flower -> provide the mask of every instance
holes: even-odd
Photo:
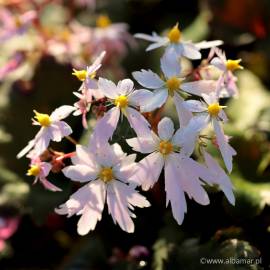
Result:
[[[127,118],[131,126],[137,134],[143,136],[149,133],[149,124],[147,121],[134,107],[139,107],[145,104],[153,94],[147,90],[134,90],[134,85],[133,81],[129,79],[125,79],[118,82],[117,86],[111,81],[103,78],[99,78],[98,85],[100,90],[104,95],[106,97],[110,99],[113,106],[97,123],[93,132],[93,136],[100,141],[107,141],[112,135],[117,126],[120,116],[120,111]]]
[[[59,214],[67,214],[69,217],[75,214],[81,215],[78,225],[78,233],[83,236],[95,228],[96,224],[101,218],[106,199],[108,210],[115,223],[118,223],[121,229],[129,233],[134,232],[134,224],[131,217],[136,217],[132,212],[134,206],[141,207],[149,207],[150,205],[148,201],[134,189],[134,185],[130,185],[130,181],[135,173],[135,161],[136,155],[127,155],[123,153],[121,147],[117,144],[112,145],[104,144],[97,149],[92,143],[87,147],[76,145],[76,156],[72,158],[73,165],[67,167],[63,169],[64,175],[72,180],[84,183],[88,182],[76,192],[70,196],[69,200],[60,206],[56,211]]]
[[[216,135],[217,143],[226,167],[229,172],[233,171],[232,170],[232,156],[236,155],[235,150],[230,146],[221,126],[220,122],[227,122],[227,117],[223,109],[226,106],[221,106],[218,99],[217,94],[218,96],[218,91],[208,94],[210,95],[202,94],[204,102],[193,100],[189,100],[184,102],[183,104],[186,108],[192,112],[199,113],[199,115],[195,116],[197,122],[200,122],[201,129],[205,128],[211,121]]]
[[[51,115],[40,113],[34,111],[35,115],[35,119],[33,119],[33,125],[37,125],[41,126],[41,128],[34,138],[29,142],[27,146],[18,153],[17,158],[20,158],[26,154],[32,149],[34,148],[35,155],[38,156],[44,152],[47,148],[51,140],[58,142],[64,137],[69,135],[72,133],[72,129],[68,124],[61,120],[67,117],[74,110],[73,106],[64,105],[60,107],[53,111]]]
[[[180,57],[184,56],[190,59],[200,59],[201,57],[200,49],[203,49],[221,45],[223,42],[219,40],[209,42],[205,41],[195,44],[190,41],[183,41],[182,37],[182,33],[179,29],[178,23],[172,28],[171,28],[166,37],[159,36],[155,32],[151,35],[142,34],[142,33],[135,34],[135,37],[138,38],[149,41],[153,43],[147,47],[146,52],[160,47],[166,47],[166,51],[167,50],[173,49],[179,58]]]
[[[237,97],[239,95],[237,86],[236,85],[237,78],[233,75],[233,71],[237,70],[238,69],[242,69],[244,68],[240,65],[241,59],[234,60],[230,59],[227,59],[225,53],[220,50],[217,48],[215,48],[215,52],[217,56],[218,57],[214,57],[211,61],[210,64],[214,66],[223,72],[221,76],[222,76],[223,80],[223,84],[224,84],[220,92],[219,96],[222,97],[228,97],[233,96]]]
[[[165,53],[161,59],[161,69],[164,75],[164,79],[162,79],[155,73],[150,70],[145,70],[137,71],[132,73],[133,77],[137,80],[139,84],[146,88],[153,89],[153,94],[150,100],[141,107],[141,112],[148,112],[152,111],[157,108],[161,107],[167,100],[169,95],[173,98],[178,114],[181,125],[186,125],[192,116],[192,114],[182,106],[184,100],[181,96],[181,90],[188,93],[200,96],[204,93],[208,93],[215,90],[216,86],[216,82],[212,80],[204,80],[189,82],[183,82],[184,78],[180,77],[181,70],[181,66],[174,51],[171,50]]]
[[[202,186],[203,184],[200,179],[206,180],[210,176],[207,168],[193,160],[190,156],[194,150],[194,146],[198,131],[197,123],[191,120],[187,127],[179,129],[174,133],[174,126],[171,119],[165,117],[158,123],[158,137],[153,131],[150,137],[140,137],[129,139],[126,142],[136,151],[145,154],[149,154],[138,163],[138,169],[133,180],[139,185],[141,185],[143,190],[149,190],[157,181],[163,168],[165,172],[165,179],[166,203],[171,203],[172,211],[174,217],[179,224],[183,223],[184,215],[187,211],[187,207],[184,192],[191,198],[203,205],[207,205],[209,201],[208,195]]]
[[[35,177],[33,185],[34,184],[36,184],[38,180],[46,189],[53,191],[61,191],[63,190],[59,188],[48,181],[46,177],[47,177],[52,168],[52,166],[51,164],[47,162],[42,162],[39,158],[35,158],[31,160],[30,168],[28,169],[27,174],[29,176],[33,176]]]

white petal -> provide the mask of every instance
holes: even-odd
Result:
[[[95,60],[91,66],[87,68],[87,73],[90,74],[94,73],[95,72],[101,67],[101,63],[103,59],[106,54],[106,52],[104,51],[100,53],[100,54]]]
[[[178,56],[177,55],[174,50],[166,50],[160,61],[161,61],[161,68],[166,78],[169,78],[174,76],[179,77],[179,76],[181,72],[181,68]]]
[[[156,49],[167,45],[168,44],[168,40],[166,39],[165,41],[165,39],[159,42],[155,43],[154,43],[150,45],[146,48],[146,51],[150,51]]]
[[[95,180],[97,177],[98,173],[99,172],[91,167],[84,165],[71,165],[73,166],[68,166],[63,169],[62,171],[66,177],[70,178],[72,180],[80,182],[87,182],[91,180]]]
[[[168,97],[168,93],[167,89],[158,89],[153,92],[153,96],[152,97],[148,102],[147,104],[141,106],[141,111],[144,112],[150,112],[156,109],[161,107],[162,105],[166,103]]]
[[[124,80],[119,81],[117,85],[117,90],[118,94],[123,95],[128,95],[132,92],[134,88],[134,84],[132,80],[128,79],[124,79]]]
[[[215,91],[216,87],[216,81],[210,80],[201,80],[197,81],[184,83],[181,84],[180,88],[184,91],[198,96],[202,96],[203,92],[205,94]]]
[[[164,160],[162,156],[158,153],[154,152],[143,159],[137,164],[138,168],[138,169],[132,180],[141,185],[143,190],[147,190],[151,188],[157,181],[160,175],[162,169],[164,165]]]
[[[87,147],[80,145],[77,144],[76,147],[76,156],[72,157],[72,163],[76,165],[80,164],[85,165],[87,165],[91,167],[95,167],[95,159],[90,149]]]
[[[36,141],[34,140],[36,139],[33,139],[29,141],[26,147],[25,147],[18,153],[16,157],[18,158],[16,159],[19,159],[28,153],[34,146]]]
[[[216,67],[222,71],[226,71],[227,69],[224,62],[218,57],[216,57],[212,59],[210,63],[212,65]]]
[[[141,33],[138,33],[133,36],[136,38],[142,39],[144,40],[153,42],[157,42],[163,39],[163,38],[155,34],[151,35],[149,35]]]
[[[155,73],[150,70],[146,70],[142,69],[141,71],[137,71],[132,73],[132,74],[134,78],[138,83],[144,87],[152,89],[156,89],[161,87],[165,84],[163,80]]]
[[[207,107],[202,102],[195,100],[188,100],[184,102],[183,105],[185,108],[192,112],[200,112],[207,111]]]
[[[103,142],[107,142],[112,136],[117,126],[119,119],[120,115],[120,111],[119,108],[115,107],[106,112],[105,114],[102,118],[98,120],[93,132],[93,140]]]
[[[161,139],[167,141],[171,139],[175,130],[174,129],[174,125],[173,121],[169,118],[168,117],[164,117],[158,124],[158,134],[160,138]]]
[[[175,106],[177,111],[178,117],[180,123],[180,127],[183,127],[187,125],[192,117],[193,116],[191,112],[185,108],[183,103],[184,101],[184,99],[179,95],[178,94],[174,94],[173,98]]]
[[[135,91],[129,95],[128,100],[130,105],[138,107],[146,105],[152,98],[153,97],[153,93],[151,91],[144,89],[140,89]]]
[[[68,124],[63,121],[58,121],[54,122],[47,128],[49,133],[50,133],[51,140],[54,141],[58,142],[62,140],[62,138],[71,134],[72,133],[72,129],[71,128]]]
[[[153,140],[152,136],[148,136],[150,137],[138,137],[130,139],[127,139],[126,142],[127,142],[129,146],[131,146],[133,150],[141,153],[148,154],[146,153],[151,153],[155,151],[157,146],[155,141]]]
[[[184,193],[182,189],[179,177],[178,172],[175,167],[178,162],[178,161],[174,162],[174,158],[171,154],[166,161],[165,164],[165,182],[166,200],[166,204],[171,203],[172,211],[174,217],[178,224],[181,225],[183,221],[184,217],[184,215],[187,211],[187,207]]]
[[[201,53],[200,53],[198,48],[193,44],[189,43],[182,43],[182,55],[190,59],[200,59],[201,57]]]
[[[223,41],[221,40],[215,40],[213,41],[202,41],[198,43],[195,44],[196,47],[200,49],[206,49],[219,46],[223,44]]]
[[[109,98],[114,99],[118,96],[118,93],[116,85],[111,81],[100,77],[98,81],[98,87],[100,90],[104,95],[105,96]]]
[[[54,121],[62,120],[63,119],[70,115],[75,109],[73,106],[64,105],[60,107],[53,111],[51,115],[50,116],[51,120]]]
[[[126,110],[126,116],[128,120],[130,125],[139,137],[141,136],[142,137],[149,136],[150,132],[150,125],[149,123],[144,117],[141,113],[130,107],[129,106]]]
[[[229,145],[227,141],[221,126],[219,122],[215,119],[213,119],[213,123],[215,132],[216,133],[217,143],[226,167],[229,172],[233,171],[232,170],[232,156],[236,154],[235,150]]]

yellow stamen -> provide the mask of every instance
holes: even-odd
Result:
[[[171,43],[178,43],[180,41],[181,37],[181,33],[178,26],[178,22],[169,32],[168,35],[167,35]]]
[[[111,181],[114,177],[112,169],[108,167],[106,167],[102,169],[99,174],[99,178],[106,183]]]
[[[39,175],[40,171],[40,167],[37,165],[31,165],[27,172],[27,175],[30,176],[35,176],[35,177]]]
[[[173,150],[173,146],[172,143],[171,143],[167,141],[162,140],[159,145],[159,150],[161,154],[166,155],[170,154]]]
[[[105,28],[111,25],[112,23],[110,19],[107,15],[100,15],[96,20],[96,26],[100,28]]]
[[[220,106],[219,103],[213,103],[209,105],[208,106],[208,111],[211,116],[216,117],[217,117],[221,109],[225,108],[227,106]]]
[[[20,28],[22,26],[22,22],[20,18],[21,17],[15,16],[14,21],[16,28]]]
[[[65,29],[64,30],[60,32],[60,39],[66,42],[70,40],[71,33],[67,28]]]
[[[115,99],[114,104],[121,109],[125,109],[128,105],[128,100],[127,96],[122,95],[120,96],[119,96]]]
[[[51,124],[51,120],[49,115],[47,114],[38,113],[36,110],[34,110],[35,116],[34,116],[41,126],[46,127],[47,127]]]
[[[73,71],[72,75],[76,76],[80,81],[84,81],[86,79],[87,75],[87,71],[85,70],[79,70],[73,69]]]
[[[228,59],[226,62],[226,66],[227,70],[233,71],[238,69],[242,69],[244,68],[240,65],[239,64],[241,61],[241,59],[234,60]]]
[[[174,92],[174,91],[178,90],[181,84],[181,80],[178,78],[174,76],[174,77],[169,78],[166,82],[166,85],[169,91],[169,93],[171,96]]]

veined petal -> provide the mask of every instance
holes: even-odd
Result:
[[[236,155],[236,153],[234,149],[229,145],[227,141],[221,126],[218,120],[214,119],[213,120],[213,124],[217,140],[217,143],[226,167],[229,172],[233,171],[232,170],[232,156]]]
[[[174,76],[179,77],[181,72],[181,67],[180,63],[179,58],[174,50],[170,49],[171,50],[166,50],[160,61],[161,61],[161,68],[166,78],[169,78]]]
[[[168,96],[168,90],[164,88],[165,89],[161,88],[163,89],[154,90],[152,98],[148,101],[148,103],[141,106],[141,112],[150,112],[158,108],[159,108],[166,103]]]
[[[186,92],[192,94],[199,96],[202,96],[202,94],[207,94],[211,92],[215,91],[216,87],[216,81],[210,80],[201,80],[197,81],[184,83],[181,84],[181,89]]]
[[[153,93],[151,91],[144,89],[139,89],[141,90],[136,90],[130,94],[128,98],[130,106],[131,105],[137,107],[143,106],[147,104],[152,98],[153,97]]]
[[[115,84],[111,81],[100,77],[98,81],[98,87],[100,90],[104,95],[105,96],[111,99],[113,99],[117,98],[118,94],[117,88]]]
[[[158,134],[160,138],[161,139],[167,141],[171,139],[175,130],[174,128],[174,124],[170,118],[166,117],[165,117],[159,122],[158,127]]]
[[[132,92],[134,88],[134,84],[132,80],[128,79],[124,79],[124,80],[119,81],[117,85],[117,90],[118,94],[123,95],[128,95]]]
[[[71,165],[73,166],[68,166],[63,169],[62,171],[66,177],[70,178],[72,180],[80,182],[87,182],[91,180],[95,180],[96,179],[98,175],[98,171],[86,165]]]
[[[180,127],[183,127],[187,125],[192,117],[193,117],[192,113],[187,109],[185,108],[183,103],[184,101],[184,100],[181,96],[176,93],[173,97],[174,103],[176,107],[177,112],[179,121],[180,123]]]
[[[138,83],[144,87],[151,89],[154,89],[161,88],[165,83],[158,75],[150,70],[146,70],[142,69],[141,71],[137,71],[132,73],[132,74],[134,78]]]
[[[126,116],[128,120],[130,125],[134,130],[136,133],[138,137],[144,137],[149,136],[150,132],[150,125],[148,121],[143,117],[143,115],[134,109],[130,107],[129,106],[126,110]]]
[[[174,155],[169,155],[165,162],[165,182],[166,200],[166,204],[171,203],[172,212],[175,219],[179,225],[181,225],[184,219],[184,215],[187,211],[187,207],[184,193],[182,189],[178,173],[178,170],[176,169],[176,165],[178,162],[178,160],[173,160],[175,159]]]
[[[102,118],[98,120],[96,125],[94,129],[93,135],[93,139],[94,141],[107,142],[112,136],[117,126],[117,124],[119,120],[120,115],[120,111],[118,107],[114,107],[107,112],[105,114]]]
[[[152,136],[148,136],[150,137],[139,137],[128,139],[125,141],[127,142],[129,146],[131,146],[133,150],[138,152],[143,153],[145,154],[154,152],[156,150],[157,146],[156,142],[153,140]]]
[[[147,190],[151,188],[157,181],[160,175],[162,169],[164,165],[164,159],[159,153],[155,152],[142,159],[138,164],[137,163],[138,169],[132,180],[140,185],[141,185],[143,190]]]

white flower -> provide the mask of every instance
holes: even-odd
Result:
[[[97,123],[92,136],[100,141],[107,141],[112,135],[117,126],[120,116],[120,111],[125,115],[129,122],[131,126],[137,134],[143,136],[149,132],[149,124],[147,121],[134,107],[139,107],[143,105],[149,98],[153,94],[147,90],[134,90],[134,83],[129,79],[125,79],[118,82],[117,86],[111,81],[103,78],[99,78],[98,84],[100,90],[106,97],[110,99],[114,107],[107,112]]]
[[[214,128],[216,136],[218,146],[227,169],[230,173],[232,170],[232,156],[236,155],[235,150],[230,146],[226,137],[224,133],[220,122],[227,122],[227,116],[223,110],[224,106],[220,106],[218,98],[217,93],[213,93],[209,94],[210,95],[203,94],[204,102],[197,101],[193,100],[189,100],[184,102],[184,106],[192,112],[199,113],[195,118],[195,121],[200,122],[199,127],[200,125],[202,130],[205,127],[211,122]]]
[[[192,115],[189,111],[185,109],[182,104],[184,100],[181,96],[181,90],[188,93],[200,96],[204,93],[209,93],[215,90],[216,86],[216,82],[212,80],[203,80],[191,82],[183,82],[185,78],[180,77],[181,71],[181,66],[174,51],[171,50],[165,53],[161,59],[161,69],[164,75],[164,79],[162,79],[155,73],[150,70],[143,70],[132,73],[134,78],[145,88],[153,89],[153,95],[149,97],[148,102],[141,106],[141,112],[148,112],[152,111],[166,103],[169,95],[173,98],[178,114],[179,119],[181,125],[186,125],[192,116]]]
[[[60,107],[53,111],[51,115],[35,112],[35,119],[33,119],[33,125],[37,125],[41,126],[41,128],[34,138],[28,144],[25,148],[18,153],[17,158],[20,158],[29,152],[33,147],[36,156],[38,156],[44,152],[47,148],[51,140],[58,142],[64,137],[69,135],[73,132],[71,128],[65,121],[60,121],[66,117],[75,110],[73,106],[64,105]]]
[[[238,97],[239,93],[238,94],[238,89],[236,85],[237,78],[233,75],[233,71],[237,70],[238,69],[243,69],[243,67],[239,64],[241,61],[241,59],[234,60],[230,59],[227,59],[225,53],[220,50],[217,48],[215,48],[215,52],[217,56],[218,57],[214,57],[211,61],[210,64],[214,66],[223,72],[221,76],[222,76],[223,80],[223,84],[221,90],[219,94],[220,97],[229,97],[231,96]]]
[[[78,225],[78,233],[83,236],[95,228],[96,224],[101,218],[106,200],[108,206],[108,210],[116,224],[117,222],[123,230],[130,233],[134,231],[134,224],[131,218],[137,217],[132,212],[134,206],[141,207],[149,207],[150,205],[146,198],[138,193],[129,183],[135,172],[135,161],[136,155],[127,155],[123,153],[121,147],[116,144],[112,146],[104,143],[101,147],[97,148],[93,146],[85,147],[77,145],[76,150],[76,156],[72,159],[73,165],[62,169],[65,176],[75,181],[87,183],[71,196],[69,200],[55,211],[59,214],[67,214],[69,217],[75,214],[81,215]]]
[[[165,176],[165,186],[167,201],[167,206],[170,201],[174,217],[180,225],[184,218],[187,208],[184,192],[190,197],[200,204],[205,205],[209,203],[208,195],[202,186],[201,178],[211,177],[208,172],[207,168],[193,160],[190,156],[194,149],[194,145],[198,130],[195,122],[191,121],[187,127],[177,130],[174,134],[174,128],[173,123],[170,118],[165,117],[158,123],[158,137],[153,131],[150,137],[140,137],[129,139],[126,141],[134,150],[145,154],[149,154],[138,163],[138,170],[135,175],[134,178],[138,185],[141,185],[143,190],[147,190],[153,186],[157,181],[164,166]]]
[[[209,42],[205,41],[195,44],[190,41],[182,41],[182,34],[179,29],[178,23],[168,32],[167,37],[158,36],[155,32],[151,35],[153,36],[139,33],[135,35],[135,37],[152,42],[152,44],[147,47],[146,52],[160,47],[166,47],[166,51],[167,50],[173,49],[176,53],[178,57],[184,56],[190,59],[200,59],[201,57],[200,49],[204,49],[216,46],[223,44],[223,42],[219,40]]]

